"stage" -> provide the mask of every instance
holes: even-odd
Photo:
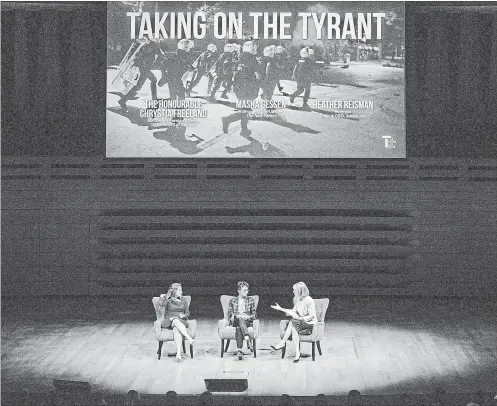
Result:
[[[331,298],[326,321],[325,338],[321,344],[323,355],[316,354],[316,362],[307,357],[297,364],[293,363],[293,344],[289,343],[286,358],[281,360],[281,352],[271,353],[268,346],[277,343],[280,317],[262,300],[258,310],[262,333],[257,343],[257,360],[247,350],[243,362],[234,357],[235,343],[231,343],[230,351],[221,359],[217,325],[221,309],[218,298],[192,298],[192,315],[199,322],[193,360],[187,354],[179,364],[168,353],[174,354],[174,343],[164,343],[161,360],[157,359],[157,343],[153,329],[155,313],[150,298],[123,297],[95,298],[46,298],[2,299],[2,392],[15,392],[24,387],[33,392],[53,391],[53,379],[88,381],[93,392],[100,391],[107,395],[123,394],[132,389],[144,394],[163,394],[171,389],[182,395],[195,395],[205,391],[204,378],[217,378],[225,372],[235,375],[242,372],[248,375],[249,389],[242,394],[260,396],[279,396],[284,393],[297,396],[312,396],[321,393],[331,396],[345,395],[354,388],[366,395],[430,394],[439,385],[449,393],[493,392],[496,383],[497,335],[496,304],[450,299],[384,298]],[[302,343],[303,352],[311,353],[310,344]]]

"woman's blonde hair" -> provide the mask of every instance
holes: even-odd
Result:
[[[179,283],[174,283],[172,284],[171,284],[166,295],[166,300],[169,301],[174,300],[176,297],[176,292],[181,286],[181,284]]]
[[[309,296],[309,290],[305,283],[303,282],[299,282],[292,286],[297,289],[297,294],[299,298],[303,298],[304,297]]]

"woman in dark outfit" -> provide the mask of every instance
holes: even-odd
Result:
[[[181,353],[183,338],[184,336],[191,346],[194,342],[194,340],[189,334],[187,330],[187,320],[190,315],[188,303],[182,296],[183,295],[181,284],[177,283],[173,283],[169,288],[167,294],[160,295],[159,306],[165,307],[165,312],[164,319],[161,324],[162,328],[172,329],[177,351],[176,358],[177,362],[181,361]]]

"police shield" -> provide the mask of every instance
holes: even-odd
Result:
[[[191,70],[189,70],[183,74],[182,79],[183,84],[185,88],[185,89],[189,89],[190,85],[192,82],[195,76],[196,72]]]
[[[118,71],[111,83],[112,87],[117,91],[125,95],[136,85],[140,77],[140,72],[139,68],[135,63],[137,56],[141,49],[145,44],[145,42],[134,42],[131,46],[118,67]]]

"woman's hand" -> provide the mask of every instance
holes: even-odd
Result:
[[[281,306],[277,303],[274,303],[276,304],[269,306],[272,308],[276,310],[282,311],[280,310],[282,310]]]

